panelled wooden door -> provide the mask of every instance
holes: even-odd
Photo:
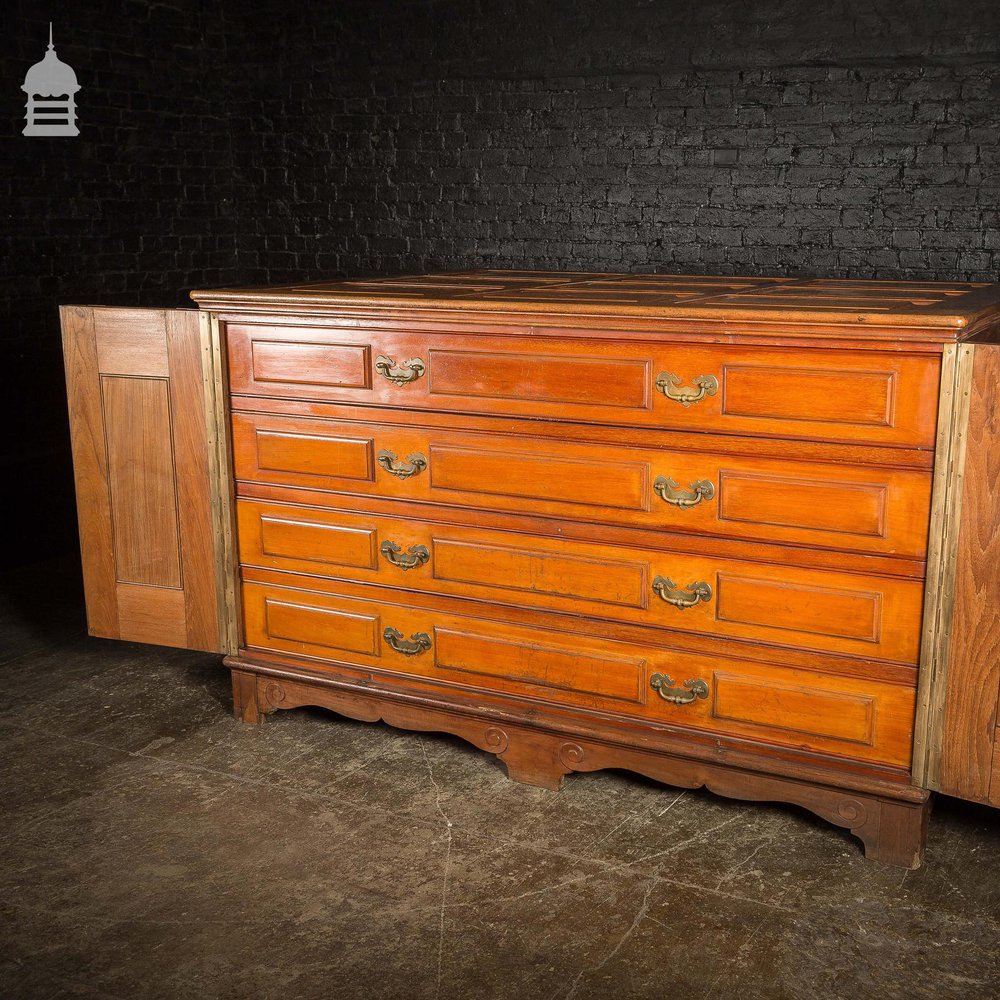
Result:
[[[926,687],[930,689],[924,752],[929,756],[923,773],[926,786],[958,797],[1000,807],[1000,342],[962,346],[956,378],[955,436],[950,461],[953,494],[946,502],[942,566],[935,584],[942,592],[938,638],[929,644],[922,670],[927,674]],[[949,623],[948,606],[954,609]]]
[[[63,306],[61,318],[88,623],[91,635],[219,652],[226,651],[228,621],[223,489],[217,438],[211,427],[211,359],[211,343],[197,311]]]

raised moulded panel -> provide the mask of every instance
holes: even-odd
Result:
[[[434,628],[435,665],[440,669],[495,678],[557,690],[564,690],[641,704],[643,700],[643,679],[645,663],[644,659],[576,651],[569,642],[565,647],[500,639],[496,636],[443,628]]]
[[[104,409],[109,485],[113,518],[115,564],[118,582],[180,589],[182,585],[180,545],[170,416],[169,385],[167,379],[103,376],[101,382]]]
[[[722,412],[727,416],[735,416],[857,425],[886,428],[894,426],[895,376],[892,372],[871,371],[794,369],[771,366],[727,365],[723,366],[722,391],[723,395]]]
[[[800,633],[839,637],[875,643],[881,638],[882,596],[879,592],[811,587],[786,582],[719,573],[718,577],[717,598],[717,619],[743,624],[765,626],[769,628],[790,630]]]
[[[369,350],[367,346],[313,343],[295,343],[254,340],[252,344],[252,382],[257,383],[284,383],[296,385],[312,385],[345,388],[370,388]],[[252,392],[252,386],[246,385],[242,389]]]
[[[434,445],[431,449],[430,469],[432,488],[495,496],[510,496],[594,506],[636,510],[648,510],[649,480],[648,464],[639,462],[579,461],[543,456]]]
[[[311,477],[324,477],[370,481],[373,477],[373,442],[369,439],[332,437],[279,432],[268,430],[256,430],[256,455],[258,468],[263,471],[290,473]]]
[[[271,516],[261,516],[259,521],[260,529],[260,551],[262,555],[278,559],[284,558],[301,559],[333,565],[372,569],[377,568],[377,532],[373,529],[360,529]]]
[[[870,746],[874,745],[875,709],[876,699],[869,696],[800,685],[783,684],[770,679],[765,682],[716,671],[713,683],[712,717],[718,720],[745,724],[784,734],[792,732]]]
[[[648,561],[638,559],[631,562],[582,558],[554,553],[441,538],[435,535],[433,542],[433,576],[437,580],[493,586],[500,590],[509,590],[581,599],[643,609],[647,605],[648,579]]]
[[[847,482],[827,481],[723,470],[719,474],[719,521],[736,521],[745,523],[820,530],[864,537],[885,537],[886,523],[886,507],[888,487],[882,483]]]
[[[531,400],[556,403],[587,404],[638,410],[650,409],[651,403],[650,360],[619,360],[606,358],[493,352],[455,351],[434,349],[429,352],[429,394],[440,396],[470,396],[508,400]]]
[[[315,606],[268,598],[264,603],[266,639],[277,640],[286,649],[297,644],[303,648],[316,647],[366,655],[376,655],[379,651],[378,615],[353,614]],[[255,637],[248,634],[248,641],[253,642]]]

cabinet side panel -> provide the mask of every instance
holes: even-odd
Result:
[[[91,634],[112,638],[119,638],[115,559],[102,399],[93,309],[65,305],[60,309],[76,495],[88,624]]]
[[[212,473],[204,394],[206,390],[203,375],[203,346],[198,313],[189,310],[167,312],[167,340],[170,371],[170,397],[182,557],[184,566],[185,618],[188,647],[220,652],[220,612],[217,579],[218,568],[213,513],[213,494],[222,487]]]
[[[955,576],[954,609],[951,624],[939,790],[964,798],[1000,805],[1000,785],[993,776],[998,702],[1000,695],[1000,345],[978,344],[975,353],[970,398],[962,502]]]

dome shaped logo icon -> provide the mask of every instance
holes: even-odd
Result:
[[[29,68],[21,89],[27,94],[26,115],[27,123],[22,133],[27,136],[78,136],[79,132],[76,121],[75,94],[81,89],[73,69],[57,57],[52,40],[52,26],[50,21],[49,28],[49,44],[43,59]]]

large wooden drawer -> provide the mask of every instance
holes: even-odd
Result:
[[[393,498],[409,502],[432,503],[745,539],[922,558],[926,550],[931,478],[926,472],[600,444],[420,427],[407,424],[378,424],[237,412],[232,416],[236,480],[282,487]]]
[[[923,581],[674,553],[399,518],[244,500],[238,502],[240,560],[244,565],[525,607],[544,609],[729,638],[916,664],[918,658]]]
[[[245,582],[243,587],[246,647],[253,650],[304,657],[452,685],[593,710],[846,757],[905,767],[910,759],[915,693],[911,686],[678,652],[653,646],[611,641],[584,634],[551,631],[422,609],[377,592],[370,600],[358,600],[297,589]]]
[[[886,352],[800,349],[525,336],[501,336],[245,324],[227,325],[232,393],[456,412],[497,414],[726,433],[931,448],[935,432],[939,358]]]

